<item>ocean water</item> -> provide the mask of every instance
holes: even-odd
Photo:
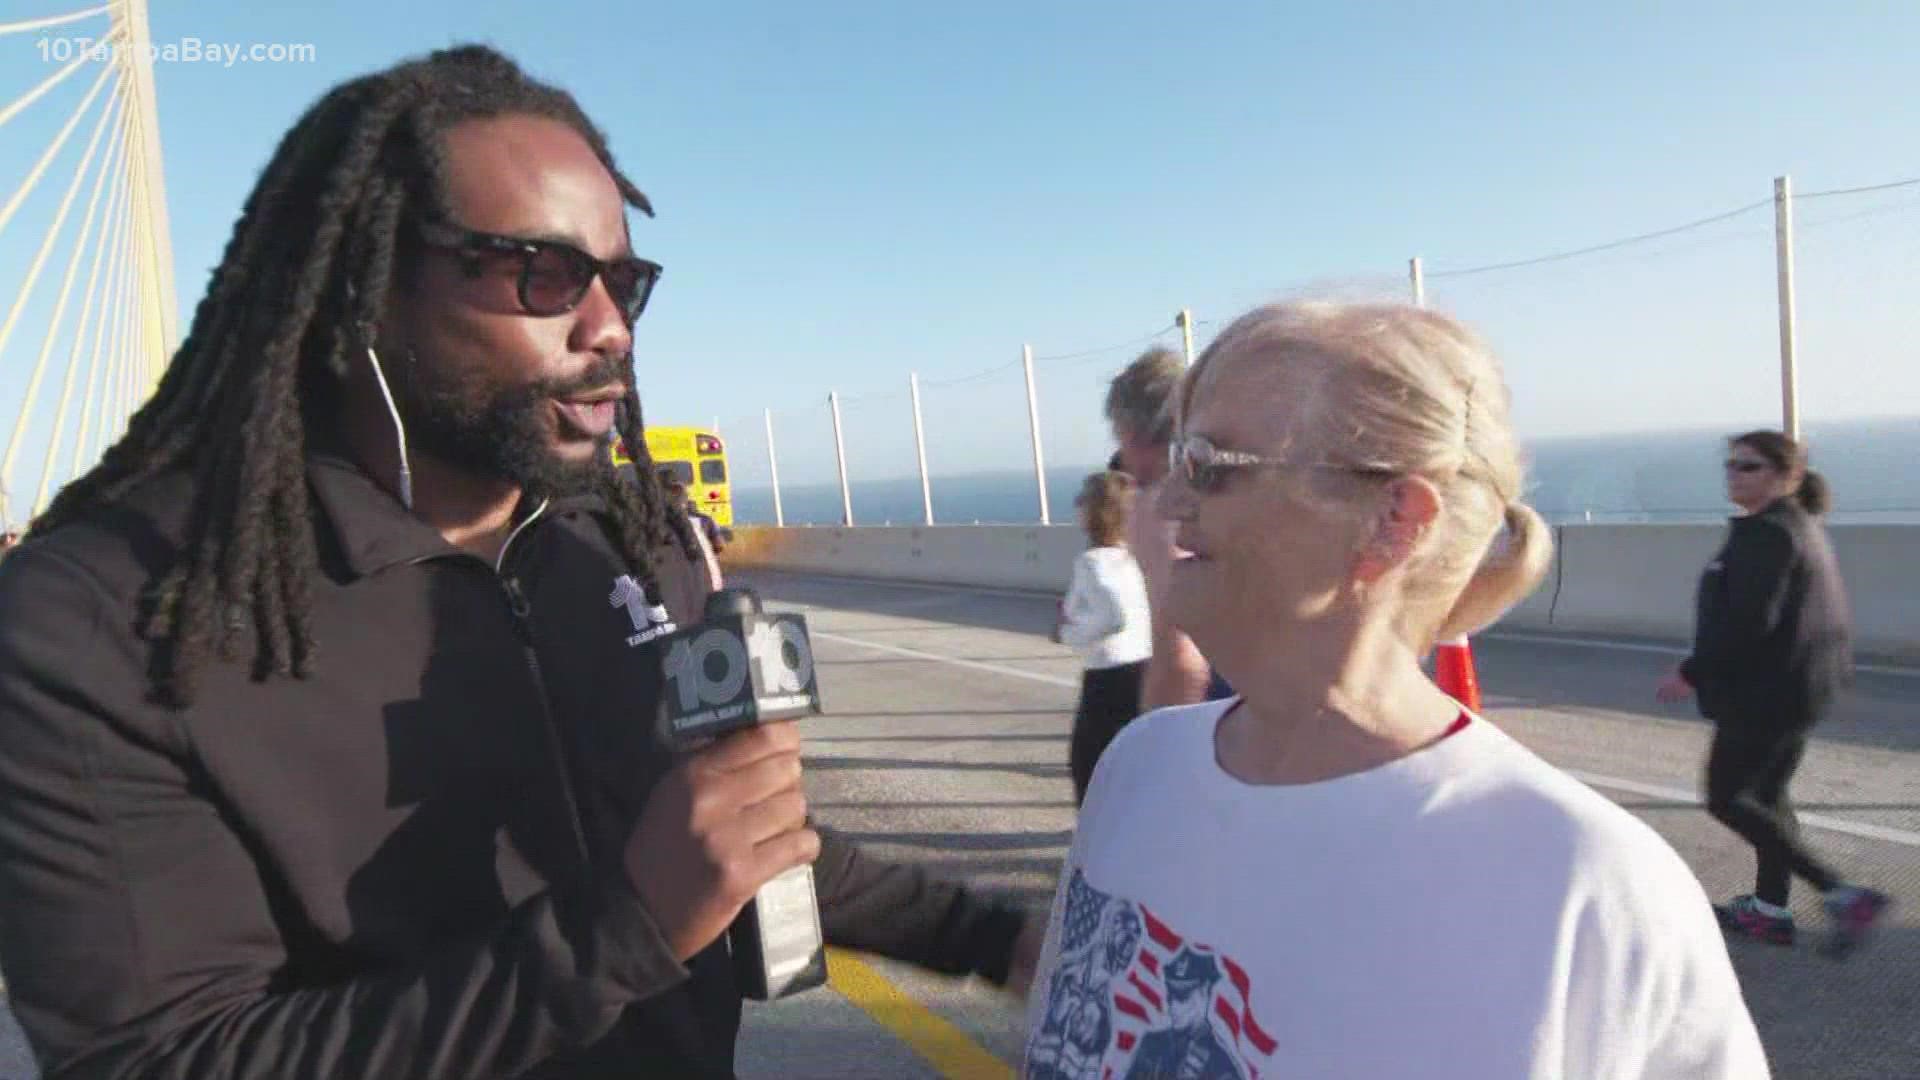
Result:
[[[1725,455],[1724,431],[1698,430],[1543,440],[1528,446],[1528,501],[1552,523],[1681,523],[1725,520],[1731,510],[1724,500],[1721,465]],[[1806,425],[1803,434],[1810,444],[1813,465],[1827,477],[1836,495],[1832,522],[1920,524],[1920,417]],[[1021,471],[936,474],[931,479],[933,513],[936,524],[1025,524],[1039,521],[1039,500],[1032,470]],[[916,473],[885,479],[855,480],[850,486],[853,520],[856,525],[919,524],[924,519],[921,486]],[[781,506],[788,525],[841,525],[842,495],[837,484],[781,486]],[[1086,474],[1101,463],[1053,466],[1046,472],[1051,521],[1072,522],[1072,500]],[[734,510],[737,522],[772,524],[775,515],[770,485],[737,485]],[[855,462],[849,471],[859,475],[872,467]]]

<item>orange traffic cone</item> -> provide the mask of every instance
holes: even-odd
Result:
[[[1435,681],[1441,690],[1458,701],[1468,710],[1477,714],[1481,709],[1481,697],[1468,637],[1461,636],[1437,645],[1435,660]]]

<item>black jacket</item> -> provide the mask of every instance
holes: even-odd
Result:
[[[1695,689],[1702,715],[1717,722],[1770,730],[1807,727],[1817,722],[1851,676],[1849,601],[1824,526],[1790,499],[1782,499],[1756,514],[1732,519],[1726,543],[1704,572],[1698,590],[1694,648],[1680,672]]]
[[[319,659],[309,680],[252,680],[245,661],[206,666],[193,707],[173,712],[147,702],[148,650],[136,634],[142,594],[177,557],[191,482],[182,475],[153,483],[128,502],[21,545],[0,566],[0,956],[12,1005],[49,1078],[321,1080],[731,1076],[740,1005],[722,941],[684,966],[675,960],[620,868],[620,845],[671,757],[653,732],[660,663],[649,652],[658,614],[623,601],[624,564],[592,499],[550,505],[519,527],[497,567],[452,547],[346,461],[316,457],[309,468],[323,572],[311,595]],[[875,862],[829,834],[815,870],[828,940],[1002,983],[1021,914],[906,867]],[[702,611],[704,576],[677,550],[659,555],[667,618],[684,626]]]

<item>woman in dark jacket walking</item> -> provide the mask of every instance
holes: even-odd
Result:
[[[1713,816],[1755,846],[1758,864],[1755,891],[1715,907],[1725,928],[1772,943],[1791,944],[1796,936],[1793,917],[1787,907],[1791,878],[1797,874],[1822,892],[1836,931],[1828,952],[1841,957],[1860,944],[1890,903],[1885,893],[1844,882],[1804,846],[1787,790],[1813,728],[1823,719],[1851,673],[1850,626],[1846,594],[1821,516],[1831,502],[1825,479],[1808,467],[1803,447],[1780,432],[1756,431],[1731,438],[1725,468],[1729,499],[1739,507],[1723,547],[1700,579],[1693,652],[1658,688],[1664,702],[1697,695],[1701,714],[1716,726],[1707,769],[1707,805]]]

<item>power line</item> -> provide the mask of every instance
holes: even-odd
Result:
[[[844,407],[860,404],[867,404],[904,399],[907,395],[906,391],[892,390],[894,391],[875,391],[857,395],[840,397],[840,404]]]
[[[1463,277],[1560,261],[1597,253],[1689,231],[1734,218],[1773,204],[1773,199],[1765,199],[1725,212],[1676,226],[1574,250],[1514,261],[1456,270],[1431,272],[1425,275],[1429,279]]]
[[[1167,326],[1123,342],[1075,352],[1035,357],[1035,363],[1087,358],[1142,344],[1164,335],[1178,326],[1170,322]],[[979,381],[1021,367],[1024,360],[1017,359],[1000,365],[947,379],[922,380],[920,384],[923,390],[949,388]],[[875,391],[839,398],[843,407],[858,404],[870,404],[903,399],[908,395],[903,391]],[[813,407],[796,406],[786,409],[772,409],[776,417],[810,412]],[[1210,321],[1195,324],[1199,326],[1209,325]]]
[[[1425,275],[1430,279],[1452,279],[1541,265],[1597,254],[1689,232],[1745,215],[1773,204],[1774,199],[1763,199],[1717,214],[1673,226],[1576,249],[1505,262],[1451,270],[1436,270]],[[1081,360],[1144,344],[1179,328],[1177,321],[1145,334],[1117,343],[1088,349],[1033,357],[1036,363]],[[1869,193],[1920,185],[1920,176],[1881,184],[1797,194],[1795,200],[1812,199]],[[975,382],[1021,366],[1021,360],[1011,362],[950,379],[924,381],[921,385],[928,389],[946,388]],[[842,399],[842,404],[869,403],[899,399],[905,395],[895,391]],[[1194,329],[1216,325],[1218,320],[1198,320]],[[1882,211],[1877,210],[1819,224],[1830,224]],[[801,410],[775,410],[776,415],[787,415]]]
[[[1038,356],[1034,357],[1035,363],[1085,358],[1139,345],[1160,337],[1173,330],[1178,328],[1178,323],[1174,322],[1151,332],[1120,343],[1096,348],[1067,353]]]
[[[1874,185],[1843,189],[1835,189],[1817,192],[1806,193],[1795,196],[1796,200],[1801,199],[1811,199],[1868,193],[1906,187],[1920,184],[1920,177]]]
[[[1684,224],[1578,249],[1525,259],[1455,270],[1436,271],[1425,275],[1430,278],[1454,278],[1520,268],[1570,259],[1686,232],[1740,216],[1771,204],[1773,200],[1767,199]],[[1920,185],[1920,176],[1879,184],[1796,194],[1795,201],[1870,193]]]
[[[1023,360],[1017,359],[1008,363],[967,375],[945,380],[934,381],[930,380],[921,382],[922,388],[938,388],[955,386],[975,381],[1022,366]]]
[[[1889,204],[1882,205],[1827,219],[1797,222],[1796,229],[1803,232],[1810,232],[1830,226],[1871,217],[1875,217],[1912,209],[1920,204],[1920,199],[1909,199]]]

